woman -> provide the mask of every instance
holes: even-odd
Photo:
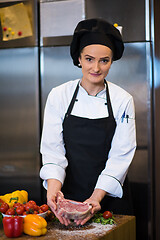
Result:
[[[122,199],[123,192],[122,187],[130,164],[134,155],[136,146],[135,127],[135,117],[133,100],[131,95],[121,88],[114,84],[105,80],[113,61],[120,59],[123,53],[124,47],[120,33],[116,28],[107,22],[101,19],[90,19],[79,22],[75,30],[70,50],[74,65],[82,68],[82,78],[62,84],[51,91],[48,97],[45,109],[43,131],[41,145],[41,151],[43,158],[43,166],[39,174],[44,181],[44,186],[47,190],[47,202],[51,209],[59,219],[62,224],[68,225],[70,221],[57,215],[55,197],[58,191],[61,190],[66,198],[79,201],[85,201],[92,205],[91,215],[83,220],[76,221],[77,224],[85,224],[95,213],[101,209],[114,211],[114,213],[126,213],[127,206],[126,195]]]

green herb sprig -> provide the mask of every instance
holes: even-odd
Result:
[[[103,217],[103,213],[96,213],[92,219],[91,220],[92,222],[97,223],[101,223],[103,225],[110,224],[111,225],[116,224],[116,222],[114,216],[113,216],[110,218],[106,219]]]

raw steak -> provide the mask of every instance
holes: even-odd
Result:
[[[57,200],[56,198],[57,206],[57,213],[63,217],[67,218],[68,219],[74,219],[78,220],[79,219],[83,219],[87,217],[90,213],[92,206],[87,203],[79,202],[71,200],[65,199],[63,194],[60,190],[57,194]]]

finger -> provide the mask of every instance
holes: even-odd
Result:
[[[53,204],[48,204],[48,205],[53,213],[55,214],[56,208],[55,204],[51,203]]]
[[[48,199],[47,202],[48,206],[53,209],[56,210],[57,209],[57,205],[55,201],[53,200],[55,199]]]
[[[74,223],[75,221],[76,225],[80,225],[82,220],[75,220]]]
[[[65,225],[67,226],[71,223],[70,220],[64,217],[62,217],[63,220]]]
[[[50,207],[51,207],[56,211],[57,210],[57,206],[56,203],[52,202],[51,201]]]
[[[59,215],[54,211],[55,216],[57,217],[61,224],[65,224],[63,217],[62,217]]]
[[[55,216],[59,219],[60,223],[66,225],[67,226],[71,223],[69,219],[66,218],[61,216],[62,215],[60,215],[56,213],[58,212],[54,211]]]
[[[92,215],[96,213],[96,211],[97,213],[99,208],[95,207],[94,206],[91,210],[90,214],[92,214]]]
[[[82,220],[80,224],[83,225],[89,220],[91,219],[92,215],[91,215],[86,218]]]
[[[77,225],[83,225],[94,215],[90,214],[87,218],[78,220],[75,221]]]
[[[96,213],[101,210],[101,208],[98,204],[98,206],[94,206],[91,210],[91,213],[92,215]]]
[[[70,219],[67,219],[68,223],[68,225],[72,223],[71,222]]]

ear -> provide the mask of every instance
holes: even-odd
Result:
[[[78,58],[80,64],[81,66],[81,57]]]

